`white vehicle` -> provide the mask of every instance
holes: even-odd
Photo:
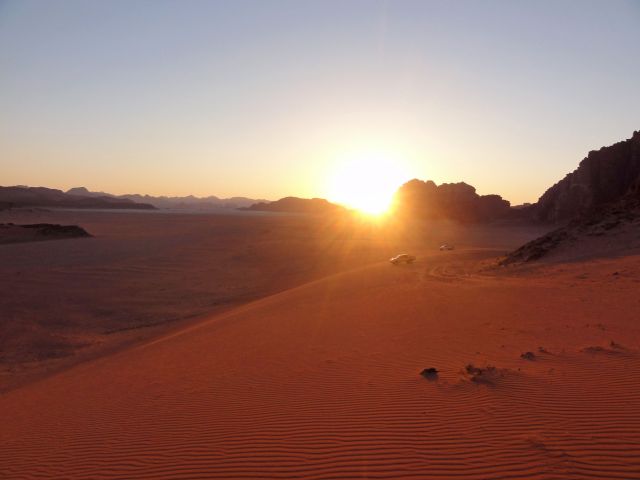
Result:
[[[413,263],[416,259],[416,257],[408,254],[400,254],[392,258],[388,261],[395,265],[403,263],[409,264]]]
[[[448,244],[444,244],[439,247],[440,251],[443,251],[454,250],[454,246]]]

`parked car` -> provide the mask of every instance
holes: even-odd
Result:
[[[395,265],[403,263],[409,264],[414,262],[416,259],[416,257],[408,254],[400,254],[396,256],[395,256],[390,259],[390,262]]]
[[[439,247],[440,251],[454,250],[454,246],[453,246],[449,244],[444,244]]]

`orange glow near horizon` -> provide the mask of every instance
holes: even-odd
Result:
[[[377,153],[352,155],[339,161],[330,176],[327,195],[328,199],[332,201],[360,211],[366,214],[378,216],[387,213],[391,206],[394,194],[400,186],[411,178],[408,174],[402,162],[389,156]]]

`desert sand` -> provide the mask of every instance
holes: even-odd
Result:
[[[0,478],[165,479],[224,478],[437,478],[504,479],[640,478],[640,390],[635,376],[640,366],[640,295],[640,255],[634,253],[564,262],[560,259],[528,267],[497,267],[497,257],[538,234],[526,228],[433,226],[427,229],[383,230],[292,216],[177,216],[56,212],[97,237],[2,246],[3,291],[20,292],[3,298],[2,311],[23,312],[42,333],[59,336],[67,347],[74,336],[95,339],[100,355],[83,357],[82,351],[93,347],[70,347],[73,359],[53,370],[30,369],[47,375],[7,386],[0,398]],[[386,259],[401,248],[419,256],[414,265],[391,266]],[[137,326],[135,340],[112,338],[108,331],[132,323]],[[28,369],[18,347],[11,347],[14,369]],[[65,312],[54,328],[45,321],[53,311]],[[456,244],[456,251],[440,252],[436,247],[442,240]],[[425,367],[439,370],[435,379],[419,375]],[[34,284],[50,294],[44,302],[34,291]]]
[[[26,209],[0,213],[0,222],[20,224],[51,223],[82,226],[94,237],[90,238],[4,245],[0,249],[0,309],[4,320],[0,324],[0,392],[47,373],[166,332],[218,312],[336,273],[388,258],[399,250],[429,247],[436,250],[441,240],[486,246],[502,241],[505,250],[540,234],[540,228],[466,228],[445,222],[428,226],[393,225],[389,228],[333,218],[248,213],[232,215],[192,215],[188,214],[78,211],[47,211]]]

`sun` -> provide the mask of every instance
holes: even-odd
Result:
[[[354,155],[339,161],[331,175],[327,195],[330,200],[371,215],[380,215],[385,213],[390,209],[394,194],[401,184],[409,179],[401,161],[387,155],[376,153]]]

